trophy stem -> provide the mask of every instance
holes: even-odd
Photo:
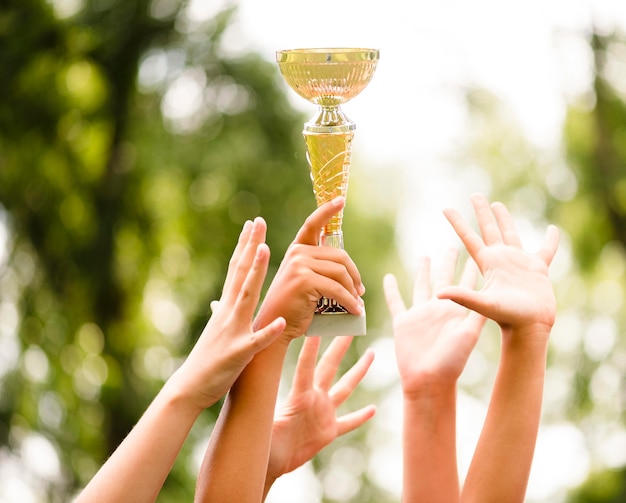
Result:
[[[305,128],[303,132],[313,189],[315,195],[317,207],[339,196],[347,197],[351,156],[351,147],[354,134],[354,130],[328,133],[310,132]],[[341,234],[341,229],[343,217],[343,210],[333,216],[323,229],[323,236],[331,236]]]
[[[320,246],[326,246],[335,248],[340,249],[344,249],[343,237],[343,233],[340,231],[333,234],[326,234],[322,233],[320,236],[320,243],[319,241]]]

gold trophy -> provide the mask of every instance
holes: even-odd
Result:
[[[303,133],[314,192],[318,206],[337,197],[347,195],[352,143],[356,126],[341,110],[339,106],[359,94],[372,79],[379,57],[379,50],[358,48],[321,48],[317,49],[299,49],[278,51],[276,55],[279,68],[288,85],[299,95],[318,106],[317,114],[304,125]],[[351,314],[333,299],[320,298],[313,320],[307,332],[308,336],[327,335],[366,335],[366,315],[357,316]],[[343,249],[342,211],[333,217],[321,232],[319,245]]]

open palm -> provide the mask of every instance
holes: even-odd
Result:
[[[466,307],[474,310],[495,321],[503,328],[521,328],[530,322],[551,327],[554,322],[556,301],[548,274],[548,269],[556,252],[559,240],[558,229],[554,226],[549,226],[545,242],[537,252],[533,253],[524,250],[510,213],[502,203],[489,204],[482,195],[473,195],[472,200],[480,230],[480,235],[472,229],[468,222],[455,210],[450,209],[443,211],[478,266],[484,278],[483,288],[479,291],[458,286],[449,286],[439,291],[438,296],[443,299],[450,299]]]
[[[395,276],[387,275],[384,281],[384,291],[392,318],[397,362],[405,393],[417,392],[420,385],[425,382],[455,383],[460,375],[484,325],[485,318],[452,301],[439,299],[433,296],[430,274],[430,259],[422,258],[419,263],[413,293],[413,305],[407,308],[399,292]],[[452,249],[445,256],[442,271],[435,284],[434,290],[452,284],[458,252]],[[463,288],[472,288],[476,285],[477,272],[474,263],[468,262],[459,283]]]
[[[336,438],[357,428],[374,415],[376,409],[371,405],[342,416],[337,417],[337,409],[351,394],[365,375],[373,360],[373,352],[369,349],[334,385],[333,383],[343,357],[353,338],[343,336],[334,338],[316,366],[316,361],[320,343],[320,337],[306,337],[298,361],[292,388],[285,403],[277,414],[273,426],[268,475],[274,478],[293,470],[312,458],[323,448]]]

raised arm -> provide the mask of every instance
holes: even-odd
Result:
[[[444,213],[483,274],[484,284],[480,291],[455,287],[448,287],[437,292],[439,297],[453,300],[494,320],[501,327],[502,337],[501,356],[485,423],[462,492],[462,502],[523,502],[533,457],[540,419],[549,335],[555,319],[556,301],[548,274],[548,269],[558,247],[558,229],[549,225],[544,245],[534,254],[524,250],[510,214],[504,205],[498,202],[491,204],[481,195],[473,195],[471,199],[477,218],[480,234],[476,233],[457,211],[448,208]]]
[[[343,208],[346,200],[338,198],[321,206],[308,217],[287,252],[262,304],[254,323],[254,327],[262,327],[277,317],[285,318],[287,324],[281,337],[265,350],[257,354],[244,370],[229,392],[210,440],[201,468],[196,489],[196,501],[235,501],[239,503],[259,503],[263,496],[269,456],[271,432],[280,377],[288,345],[293,338],[303,335],[311,322],[318,299],[322,296],[336,299],[352,313],[359,314],[362,308],[360,296],[364,290],[357,268],[344,251],[330,248],[317,246],[320,230],[331,217]]]
[[[457,381],[478,338],[485,321],[483,317],[448,300],[437,299],[432,293],[429,258],[422,258],[419,262],[413,293],[412,305],[407,308],[399,292],[395,276],[387,275],[384,280],[384,289],[393,324],[394,340],[403,393],[403,502],[455,503],[459,498],[459,482],[456,458],[456,387]],[[436,289],[453,283],[458,252],[452,248],[445,256],[441,272],[435,284]],[[473,289],[478,274],[474,263],[467,261],[459,285]]]
[[[154,502],[193,424],[202,410],[212,405],[225,394],[241,371],[257,351],[266,347],[281,334],[285,326],[285,320],[278,318],[257,331],[252,331],[252,320],[268,265],[269,250],[265,244],[265,224],[261,218],[245,225],[231,260],[218,312],[214,313],[185,362],[169,379],[134,428],[79,495],[77,502],[128,503]]]

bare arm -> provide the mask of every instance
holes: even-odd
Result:
[[[492,319],[500,325],[502,333],[502,346],[499,366],[484,426],[462,491],[462,501],[491,502],[523,502],[534,452],[540,418],[548,339],[555,318],[556,302],[548,274],[548,269],[558,246],[558,229],[550,225],[544,246],[536,254],[524,251],[508,210],[500,203],[489,204],[483,196],[473,195],[472,200],[481,232],[479,236],[455,210],[445,210],[446,216],[478,265],[484,277],[484,286],[480,291],[451,287],[440,290],[439,297],[451,299]]]
[[[279,315],[288,321],[281,338],[256,356],[244,370],[229,393],[208,446],[198,478],[195,501],[231,501],[257,503],[262,500],[269,457],[272,426],[280,377],[289,342],[295,337],[303,335],[310,324],[317,301],[322,295],[336,299],[354,314],[360,313],[362,288],[360,277],[356,268],[344,251],[317,246],[320,228],[346,204],[341,197],[318,208],[306,221],[290,247],[270,287],[255,321],[255,327],[261,327]]]
[[[435,298],[431,292],[430,259],[421,258],[413,292],[413,304],[407,309],[398,291],[394,276],[385,277],[384,290],[393,321],[394,340],[404,399],[403,438],[403,501],[407,503],[426,501],[430,503],[452,503],[459,500],[459,482],[456,458],[456,384],[484,324],[484,318],[452,302]],[[437,281],[435,288],[452,284],[457,256],[456,250],[451,250],[446,254],[442,272]],[[468,262],[460,282],[463,287],[474,288],[477,272],[474,263]]]
[[[130,502],[154,502],[193,424],[203,409],[213,404],[225,393],[254,354],[277,338],[285,326],[284,319],[275,320],[260,331],[252,331],[252,320],[269,260],[269,250],[264,243],[265,233],[264,221],[259,220],[254,223],[248,222],[244,227],[231,261],[221,301],[221,308],[210,320],[185,362],[169,379],[137,424],[78,497],[78,503],[94,502],[111,503]]]
[[[535,345],[518,344],[516,338],[522,334],[511,332],[502,335],[502,350],[497,374],[484,426],[464,484],[462,502],[524,502],[540,421],[545,372],[547,345],[541,342]],[[547,335],[536,333],[531,336]]]

